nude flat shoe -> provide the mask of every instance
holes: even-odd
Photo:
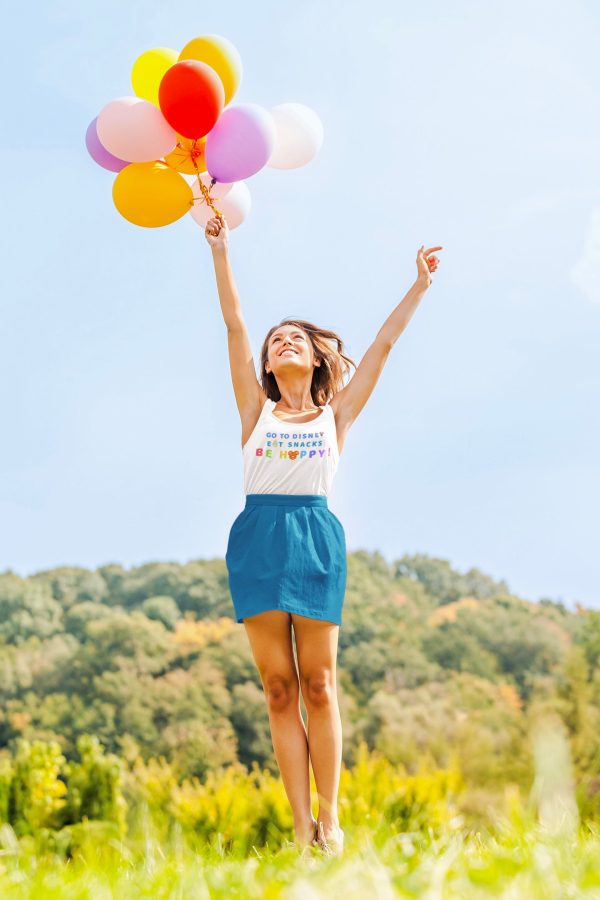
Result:
[[[311,840],[305,845],[301,848],[301,856],[305,856],[310,855],[311,848],[318,846],[318,825],[317,821],[313,819],[313,836]]]
[[[344,848],[344,831],[338,827],[335,833],[325,837],[323,824],[320,820],[318,826],[318,834],[317,841],[319,846],[326,856],[342,856]]]

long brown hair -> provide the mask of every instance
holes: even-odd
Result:
[[[276,402],[282,397],[274,374],[266,372],[265,365],[268,359],[268,346],[270,337],[281,325],[295,325],[302,329],[308,336],[312,344],[315,358],[320,360],[322,364],[313,367],[313,375],[311,385],[311,396],[315,405],[322,406],[329,402],[335,394],[344,387],[343,378],[350,373],[350,366],[356,367],[354,360],[345,354],[343,342],[337,333],[301,319],[283,319],[279,324],[272,327],[266,335],[261,351],[261,369],[260,378],[262,386],[269,399]],[[335,349],[331,346],[331,342],[336,345]]]

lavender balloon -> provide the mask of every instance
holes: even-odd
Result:
[[[104,168],[110,171],[117,172],[121,171],[129,163],[118,158],[112,154],[103,146],[98,137],[96,128],[97,116],[89,125],[86,133],[85,140],[87,150],[94,161]]]
[[[228,107],[222,112],[216,124],[207,136],[205,148],[205,161],[209,174],[219,182],[233,182],[245,179],[256,173],[265,165],[273,150],[276,134],[276,128],[272,117],[266,109],[257,104],[249,103]]]

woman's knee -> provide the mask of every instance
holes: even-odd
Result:
[[[245,619],[244,621],[257,667],[261,680],[269,709],[273,711],[284,711],[294,703],[299,704],[299,685],[292,643],[291,620],[290,614],[279,610],[270,610]]]
[[[327,668],[323,668],[308,673],[302,676],[302,691],[305,703],[309,707],[321,707],[328,706],[336,699],[335,690],[335,675],[333,671]]]
[[[270,673],[263,675],[262,682],[269,710],[273,712],[284,712],[298,705],[299,701],[299,684],[297,676],[292,673]]]

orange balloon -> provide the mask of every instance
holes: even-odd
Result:
[[[191,188],[185,179],[162,161],[155,162],[131,163],[119,172],[113,184],[113,201],[120,214],[133,224],[145,227],[159,227],[172,223],[189,211],[194,202]]]
[[[197,172],[201,174],[207,171],[205,159],[205,152],[206,136],[197,140],[189,139],[178,134],[177,137],[177,145],[174,150],[164,157],[165,162],[172,168],[181,173],[191,175],[195,175]]]
[[[186,44],[179,56],[179,61],[190,60],[195,60],[203,62],[212,68],[218,75],[223,85],[225,96],[225,106],[229,102],[238,89],[242,76],[242,64],[240,55],[236,47],[228,39],[218,35],[205,35],[193,39]]]

